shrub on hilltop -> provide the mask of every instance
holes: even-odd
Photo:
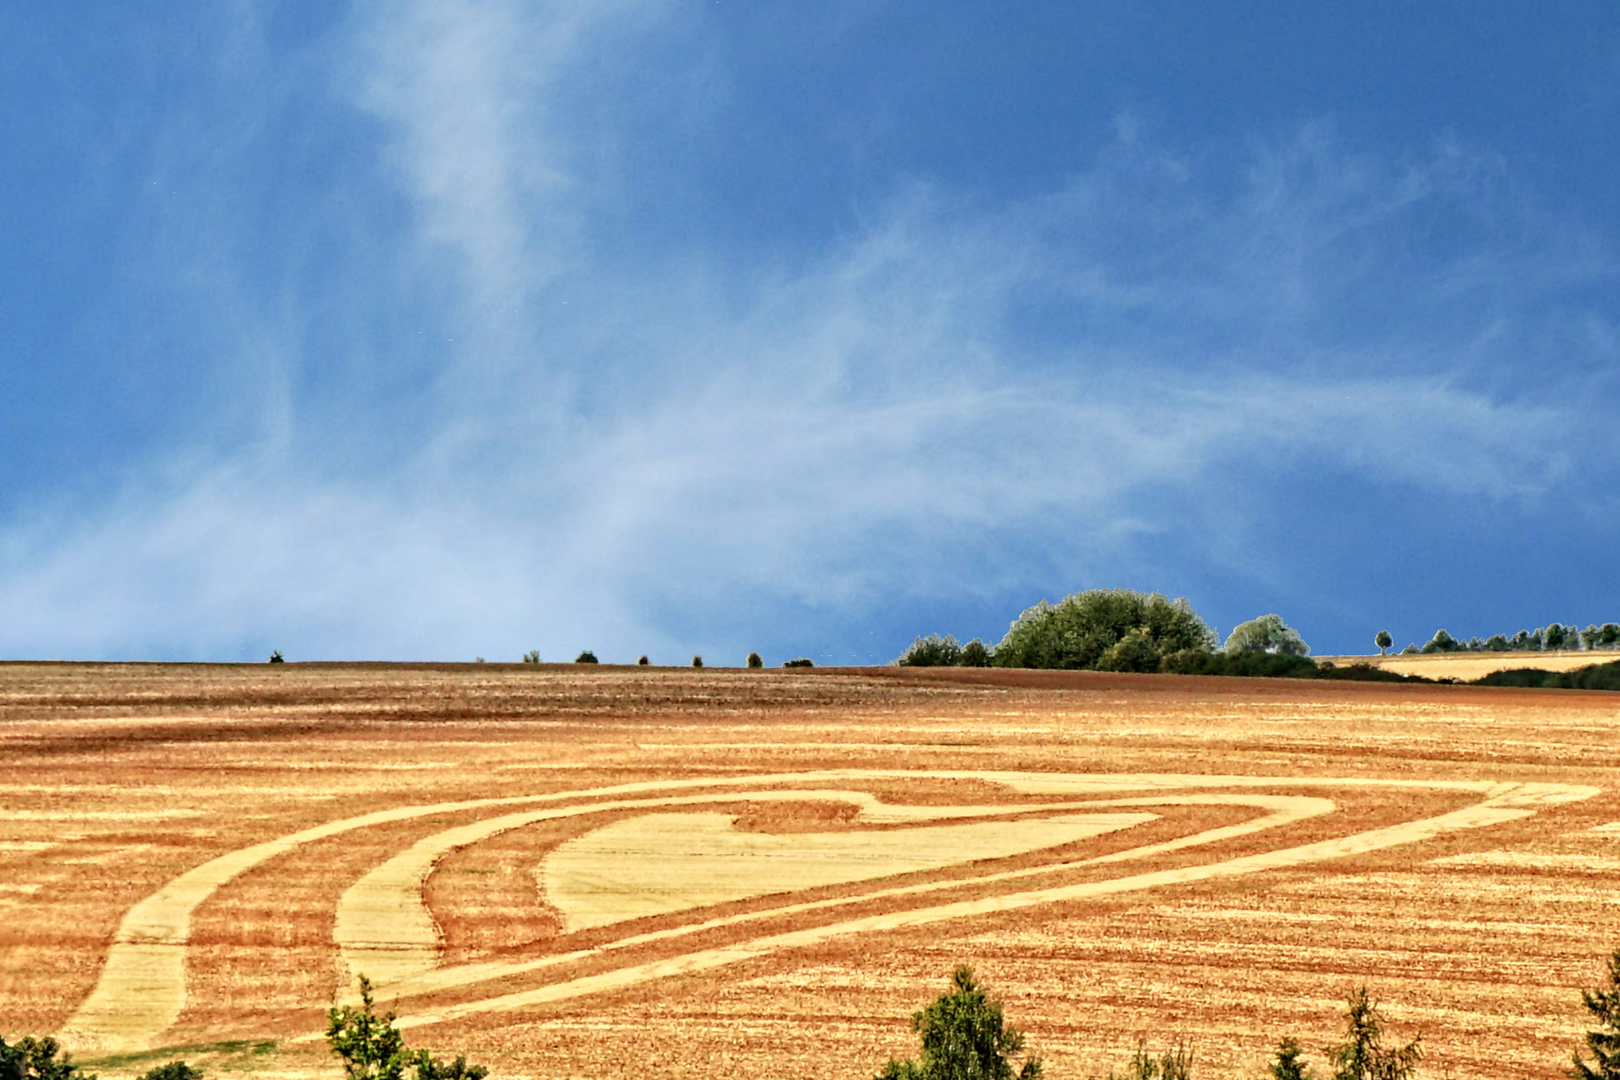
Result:
[[[1298,632],[1284,623],[1282,616],[1272,613],[1238,625],[1227,638],[1222,650],[1227,653],[1262,653],[1307,656],[1311,650]]]
[[[1212,650],[1219,640],[1213,629],[1201,620],[1184,598],[1172,600],[1159,593],[1145,593],[1127,589],[1097,589],[1072,594],[1056,604],[1043,601],[1023,612],[994,651],[993,664],[1001,667],[1075,669],[1096,669],[1107,663],[1112,670],[1156,670],[1163,656],[1184,650]]]
[[[954,636],[933,634],[916,638],[895,663],[899,666],[934,667],[941,666],[956,666],[961,663],[962,649]]]

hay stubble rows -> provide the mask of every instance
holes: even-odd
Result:
[[[973,961],[1000,990],[1053,1067],[1078,1074],[1116,1064],[1136,1031],[1188,1031],[1211,1070],[1254,1069],[1279,1031],[1325,1042],[1344,991],[1367,981],[1457,1075],[1550,1075],[1576,1029],[1575,991],[1620,938],[1620,819],[1611,698],[1593,694],[985,672],[711,672],[354,666],[265,668],[8,665],[0,667],[0,748],[15,765],[0,783],[0,1012],[9,1034],[55,1030],[88,1053],[267,1037],[283,1043],[257,1070],[302,1076],[319,1069],[320,1011],[358,969],[371,974],[419,1043],[474,1052],[510,1075],[750,1073],[857,1075],[906,1045],[905,1019],[957,960]]]

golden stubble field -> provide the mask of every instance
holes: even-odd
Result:
[[[1188,1037],[1199,1076],[1258,1076],[1277,1035],[1294,1034],[1314,1056],[1339,1033],[1345,995],[1367,984],[1402,1037],[1422,1033],[1429,1076],[1556,1077],[1583,1030],[1578,990],[1595,984],[1620,930],[1620,697],[1595,693],[1074,674],[861,669],[763,672],[507,665],[4,665],[0,682],[0,1036],[53,1033],[105,1077],[128,1076],[179,1055],[220,1075],[337,1076],[319,1036],[326,1007],[365,971],[414,1044],[491,1064],[497,1077],[861,1077],[914,1048],[907,1017],[944,989],[954,964],[971,962],[1056,1077],[1094,1075],[1124,1064],[1138,1038]]]

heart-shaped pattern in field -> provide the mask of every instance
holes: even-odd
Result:
[[[771,834],[738,829],[734,815],[715,812],[650,814],[619,820],[562,844],[544,860],[541,877],[547,900],[562,913],[568,932],[716,904],[930,870],[986,859],[998,859],[1075,842],[1154,820],[1151,813],[1084,814],[865,830]]]

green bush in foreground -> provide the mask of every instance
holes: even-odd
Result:
[[[24,1036],[11,1046],[0,1037],[0,1080],[96,1080],[94,1074],[86,1074],[64,1054],[58,1057],[60,1046],[54,1038],[48,1037],[37,1038]]]
[[[402,1080],[406,1069],[413,1068],[415,1080],[481,1080],[488,1075],[488,1068],[468,1064],[461,1055],[452,1061],[435,1058],[426,1050],[406,1051],[402,1034],[393,1025],[396,1017],[393,1012],[377,1015],[369,979],[363,975],[359,977],[361,1005],[329,1008],[326,1038],[332,1053],[341,1059],[347,1080]],[[179,1076],[167,1080],[188,1080]]]
[[[953,989],[913,1015],[912,1027],[922,1043],[919,1061],[890,1059],[876,1080],[1013,1080],[1036,1080],[1041,1074],[1041,1062],[1035,1057],[1026,1058],[1015,1074],[1011,1060],[1023,1052],[1023,1034],[1005,1023],[1000,1000],[990,1000],[974,979],[971,967],[959,966],[953,975]]]
[[[182,1060],[175,1060],[156,1067],[143,1074],[138,1080],[202,1080],[204,1075],[201,1069],[191,1066]]]
[[[1586,1048],[1593,1058],[1590,1066],[1578,1050],[1566,1075],[1572,1080],[1620,1080],[1620,949],[1608,959],[1605,983],[1594,991],[1582,991],[1583,1004],[1599,1026],[1585,1035]]]

